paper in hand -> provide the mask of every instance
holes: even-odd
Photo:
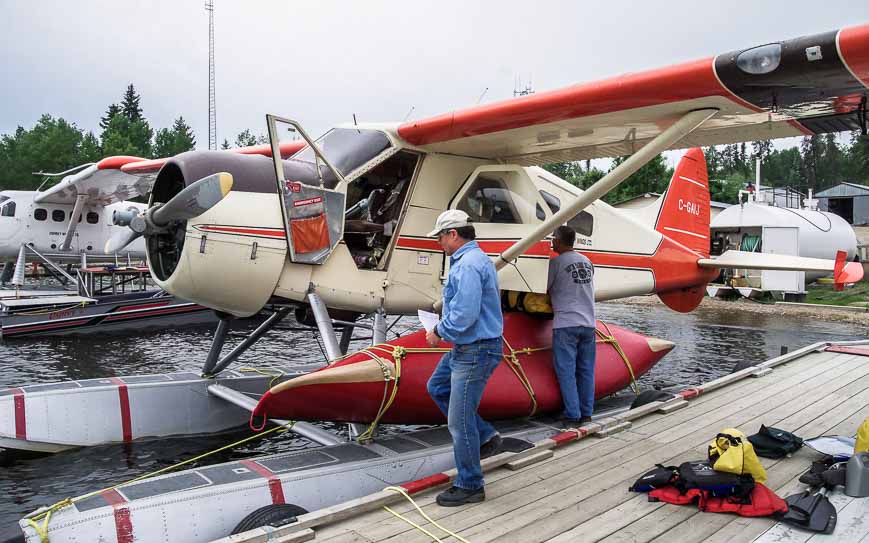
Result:
[[[437,314],[422,310],[418,310],[418,316],[420,321],[427,332],[431,331],[435,328],[439,321],[439,317]]]

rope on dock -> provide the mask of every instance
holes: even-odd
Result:
[[[429,523],[451,536],[464,543],[470,543],[468,540],[449,530],[440,525],[428,516],[409,495],[405,489],[394,486],[390,486],[383,489],[386,490],[397,492],[406,498],[414,507]],[[387,506],[382,506],[385,510],[432,538],[436,543],[442,543],[442,540],[426,529]]]

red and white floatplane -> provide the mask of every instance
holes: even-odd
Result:
[[[410,314],[437,304],[449,261],[426,232],[444,209],[463,209],[474,219],[479,245],[494,258],[502,290],[545,293],[549,252],[547,237],[557,225],[568,224],[577,231],[577,247],[595,263],[596,300],[655,293],[671,309],[689,312],[700,303],[707,283],[723,268],[819,271],[832,274],[837,289],[862,278],[862,268],[839,254],[836,261],[734,251],[709,257],[709,180],[701,150],[686,151],[663,197],[639,213],[614,209],[599,199],[663,150],[865,128],[869,79],[869,24],[760,46],[682,64],[479,106],[404,124],[337,127],[314,141],[296,121],[268,116],[271,156],[198,151],[163,160],[125,163],[117,170],[128,175],[156,176],[148,210],[117,216],[115,223],[131,227],[109,242],[115,250],[143,235],[153,279],[163,290],[223,313],[201,376],[139,376],[13,388],[0,392],[0,447],[47,450],[190,433],[192,419],[206,432],[234,426],[256,417],[363,422],[425,423],[442,421],[424,386],[440,353],[423,350],[420,332],[387,343],[385,314]],[[33,513],[19,523],[28,540],[73,541],[207,541],[227,535],[247,514],[271,515],[280,503],[311,511],[385,487],[441,472],[452,464],[451,440],[443,427],[358,443],[299,421],[293,428],[325,447],[168,474],[108,489]],[[505,358],[486,387],[481,414],[495,420],[513,448],[558,432],[540,419],[514,418],[555,412],[561,407],[549,353],[549,323],[520,313],[505,314]],[[330,363],[315,373],[284,375],[275,386],[226,370],[230,363],[294,309],[320,331]],[[645,372],[673,345],[600,323],[596,395],[611,394]],[[551,162],[631,155],[592,187],[582,191],[535,165]],[[252,316],[268,306],[274,313],[242,343],[221,358],[229,318]],[[364,325],[373,331],[373,346],[344,358],[352,329]],[[305,147],[287,159],[282,153],[287,126],[304,139]],[[356,320],[373,313],[373,325]]]

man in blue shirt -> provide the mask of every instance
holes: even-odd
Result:
[[[486,383],[503,356],[502,343],[503,324],[496,270],[491,260],[479,247],[467,214],[459,210],[448,210],[440,215],[430,236],[435,237],[450,259],[450,269],[443,291],[444,302],[441,321],[425,337],[430,346],[437,346],[442,339],[454,343],[451,351],[443,356],[427,384],[432,398],[447,418],[454,447],[454,455],[458,473],[452,487],[437,497],[437,504],[449,507],[478,502],[485,500],[484,485],[480,457],[496,453],[502,440],[493,426],[481,418],[477,412]]]

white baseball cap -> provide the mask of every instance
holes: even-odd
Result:
[[[459,210],[447,210],[439,215],[435,224],[435,229],[428,233],[427,237],[434,237],[444,230],[458,228],[470,225],[470,217],[466,212]]]

